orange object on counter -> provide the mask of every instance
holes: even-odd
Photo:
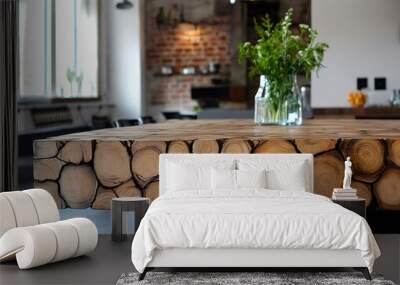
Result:
[[[347,99],[351,107],[362,107],[366,103],[366,99],[367,95],[361,91],[352,91],[348,93]]]

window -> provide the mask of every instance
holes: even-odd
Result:
[[[20,100],[26,100],[44,99],[97,98],[99,93],[98,88],[98,0],[19,0],[19,28],[20,50]]]

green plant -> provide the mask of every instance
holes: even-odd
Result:
[[[265,75],[269,84],[269,104],[272,112],[280,109],[279,107],[286,101],[292,92],[296,75],[300,73],[304,73],[309,77],[313,70],[317,70],[323,66],[322,63],[325,51],[329,46],[325,43],[316,42],[317,32],[312,28],[304,24],[299,25],[297,34],[292,32],[292,22],[293,10],[289,9],[282,20],[276,24],[272,23],[268,15],[261,19],[260,23],[254,20],[255,30],[259,38],[255,44],[249,42],[241,43],[239,47],[239,63],[245,59],[249,60],[249,71],[251,76],[258,75]]]

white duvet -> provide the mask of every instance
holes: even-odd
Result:
[[[217,196],[204,193],[200,195],[195,191],[174,192],[165,194],[154,201],[141,222],[132,244],[132,261],[136,269],[141,273],[152,258],[155,249],[176,248],[271,248],[278,249],[282,248],[299,249],[359,249],[367,266],[371,272],[374,261],[381,254],[367,222],[360,216],[332,202],[327,198],[322,196],[304,192],[248,189],[227,193],[221,193]]]

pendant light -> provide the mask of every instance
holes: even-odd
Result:
[[[121,0],[123,1],[116,4],[116,8],[119,9],[123,10],[132,8],[133,6],[133,4],[128,0]]]

